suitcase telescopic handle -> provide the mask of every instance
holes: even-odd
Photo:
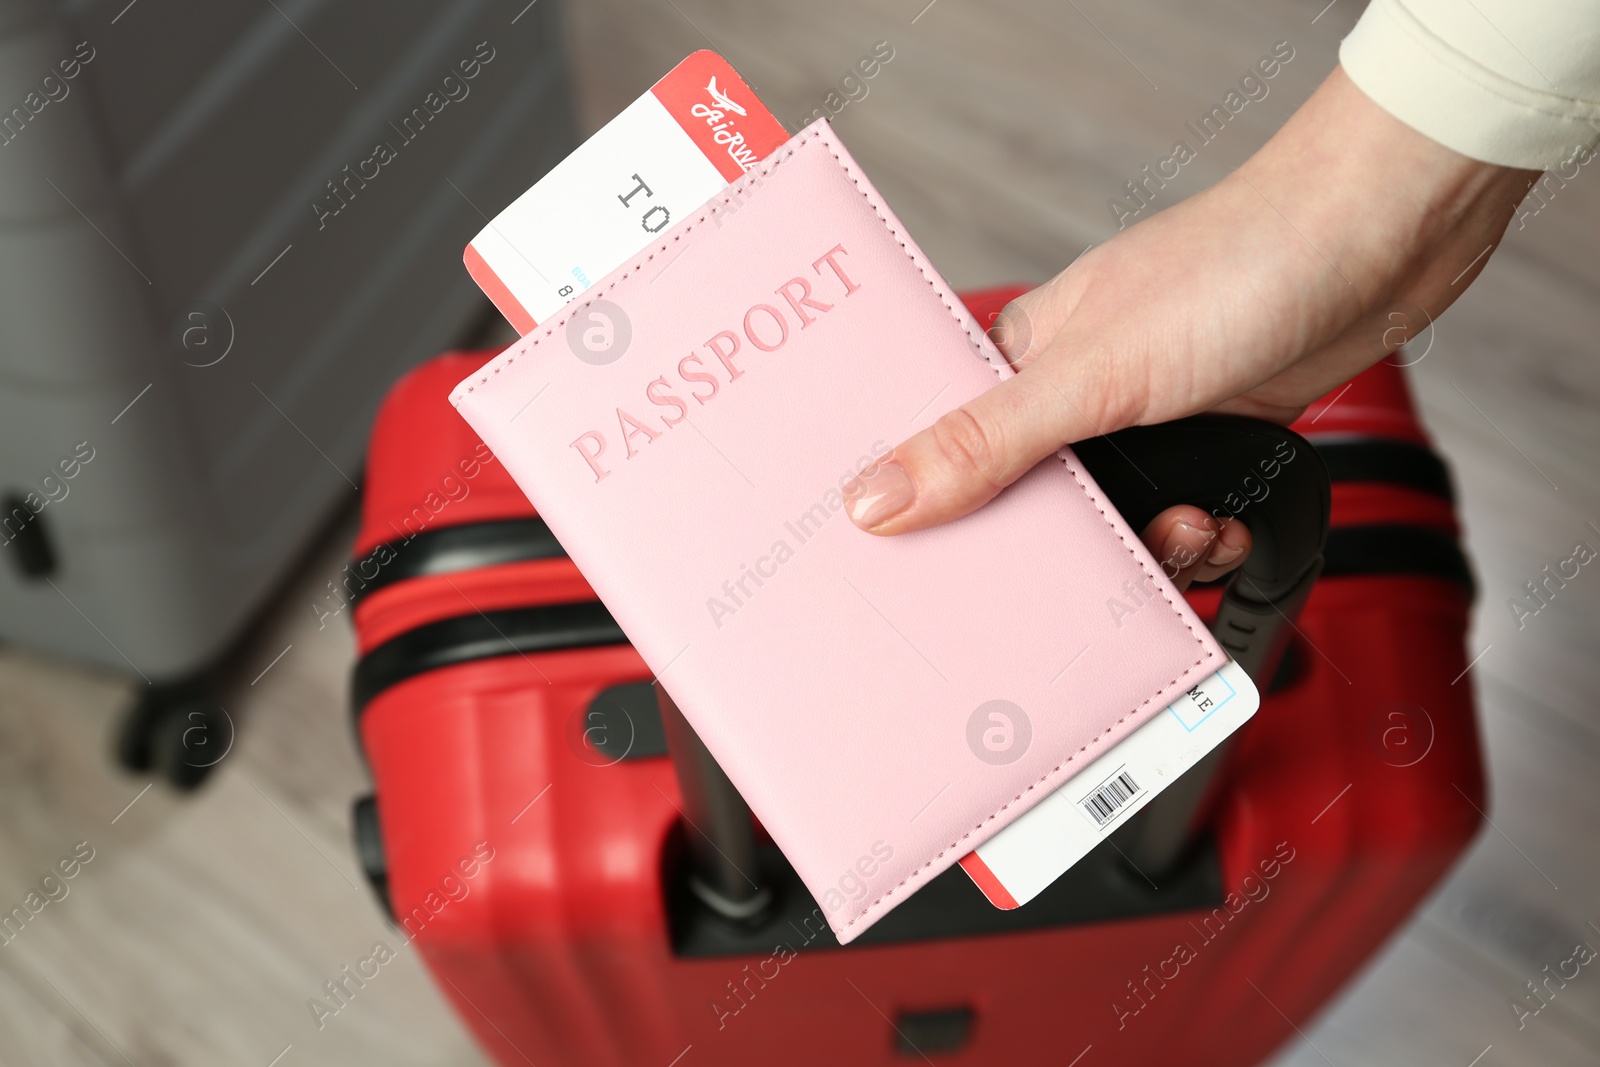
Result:
[[[668,748],[679,787],[686,848],[689,857],[688,886],[692,893],[715,914],[736,925],[761,925],[775,899],[759,865],[751,812],[744,800],[661,683],[655,686]]]
[[[1322,566],[1331,508],[1329,475],[1314,447],[1287,427],[1239,416],[1201,415],[1159,425],[1135,427],[1079,443],[1073,448],[1101,488],[1134,530],[1139,532],[1166,507],[1193,503],[1220,519],[1238,519],[1249,527],[1254,544],[1245,564],[1229,578],[1212,629],[1219,642],[1264,692],[1278,668],[1298,615]],[[1199,815],[1230,744],[1218,746],[1113,834],[1127,861],[1148,878],[1158,878],[1181,863],[1195,837]]]
[[[1222,519],[1237,518],[1251,528],[1252,553],[1226,586],[1213,629],[1223,647],[1264,690],[1283,655],[1293,624],[1321,568],[1330,512],[1330,489],[1327,471],[1312,445],[1284,426],[1236,416],[1200,415],[1160,425],[1135,427],[1075,444],[1074,451],[1131,527],[1138,532],[1166,507],[1191,503]],[[692,890],[713,911],[734,922],[760,922],[773,898],[758,869],[750,810],[663,688],[657,685],[665,729],[683,800]],[[1172,784],[1114,834],[1120,848],[1139,872],[1153,876],[1168,871],[1184,856],[1194,834],[1196,817],[1228,745],[1222,745]]]

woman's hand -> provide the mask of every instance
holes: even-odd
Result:
[[[1433,318],[1457,298],[1484,265],[1536,172],[1513,170],[1469,159],[1428,139],[1377,107],[1337,68],[1275,136],[1241,168],[1215,186],[1116,235],[1045,284],[1007,305],[990,333],[1019,373],[902,443],[846,493],[851,519],[872,534],[892,535],[952,521],[980,506],[1063,444],[1138,424],[1154,424],[1213,409],[1289,423],[1313,401],[1403,343],[1388,313],[1418,304]],[[1237,565],[1248,548],[1248,532],[1232,522],[1218,532],[1198,508],[1174,508],[1158,517],[1143,534],[1157,560],[1167,560],[1179,545],[1207,553],[1180,570],[1179,582],[1214,577]]]

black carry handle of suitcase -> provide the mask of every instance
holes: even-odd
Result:
[[[1320,570],[1330,515],[1330,485],[1326,468],[1312,445],[1284,426],[1236,416],[1202,415],[1153,426],[1134,427],[1078,443],[1073,449],[1136,534],[1167,506],[1193,504],[1221,519],[1237,518],[1250,528],[1254,546],[1244,565],[1230,576],[1212,629],[1221,644],[1264,692],[1283,655],[1293,624]],[[657,685],[667,739],[682,792],[691,864],[690,886],[702,901],[729,920],[755,922],[764,914],[772,896],[757,870],[753,827],[748,807],[663,689]],[[1138,870],[1153,877],[1174,867],[1194,837],[1196,817],[1228,745],[1213,750],[1114,833],[1119,848]]]
[[[1253,545],[1245,563],[1229,578],[1211,630],[1264,694],[1278,667],[1298,616],[1321,569],[1331,510],[1330,480],[1325,465],[1311,445],[1287,427],[1239,416],[1201,415],[1159,425],[1135,427],[1079,443],[1073,449],[1136,533],[1167,507],[1184,503],[1196,505],[1219,519],[1237,518],[1250,528]],[[1142,874],[1157,878],[1174,868],[1195,836],[1196,818],[1230,744],[1226,742],[1210,752],[1113,833],[1119,849]]]

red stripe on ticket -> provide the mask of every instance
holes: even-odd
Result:
[[[961,858],[959,864],[993,906],[1004,910],[1016,909],[1020,905],[975,851]]]
[[[537,324],[534,318],[488,265],[475,247],[469,244],[463,252],[463,261],[470,275],[489,299],[521,336],[531,332]]]

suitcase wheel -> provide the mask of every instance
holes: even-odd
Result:
[[[158,774],[175,788],[185,791],[196,789],[231,750],[234,740],[234,725],[225,708],[195,693],[190,685],[166,687],[156,686],[146,693],[124,719],[116,742],[117,761],[129,771]]]

